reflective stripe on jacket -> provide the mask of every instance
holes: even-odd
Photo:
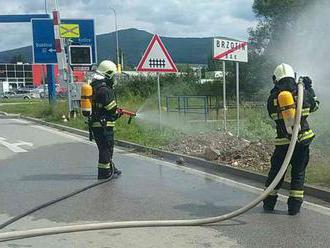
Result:
[[[298,137],[298,143],[308,139],[311,139],[315,137],[315,133],[310,129],[304,132],[299,134]],[[286,138],[276,138],[274,142],[275,145],[277,146],[284,145],[288,145],[290,143],[290,139],[285,137]]]

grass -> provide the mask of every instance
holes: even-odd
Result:
[[[115,134],[117,139],[128,141],[147,146],[158,148],[171,142],[179,139],[183,136],[189,134],[222,129],[222,123],[216,122],[206,122],[190,123],[187,129],[187,125],[179,126],[177,119],[167,119],[168,123],[160,129],[158,125],[152,125],[137,119],[132,121],[130,125],[127,124],[127,117],[122,117],[117,121]],[[312,125],[319,134],[312,145],[310,162],[307,168],[306,178],[306,182],[312,184],[330,187],[330,167],[328,166],[329,154],[329,141],[330,127],[324,119],[325,109],[319,113],[316,113],[312,120]],[[36,100],[30,101],[4,101],[0,102],[0,111],[11,113],[20,113],[24,115],[42,119],[48,121],[64,124],[73,127],[86,130],[87,128],[84,118],[78,115],[77,119],[71,119],[67,122],[63,122],[62,115],[67,113],[67,103],[64,101],[58,101],[54,109],[50,107],[47,101]],[[240,131],[241,137],[251,140],[258,140],[262,139],[271,140],[275,136],[274,125],[268,116],[264,108],[257,107],[253,108],[241,108],[241,118],[242,118]],[[141,105],[143,111],[153,111],[157,117],[157,106],[155,97],[146,101],[142,98],[134,97],[134,98],[119,99],[119,105],[133,111],[137,111]],[[228,128],[232,133],[236,134],[236,121],[228,121]],[[228,119],[234,119],[236,116],[236,109],[228,109]],[[166,113],[163,113],[165,119]],[[156,117],[155,124],[158,121]]]
[[[62,116],[67,114],[67,103],[64,101],[58,101],[53,111],[49,105],[48,101],[38,101],[16,101],[14,105],[13,102],[4,101],[0,102],[0,106],[0,110],[9,113],[21,114],[27,116],[43,119],[43,120],[63,124],[68,126],[85,130],[88,129],[83,116],[79,115],[74,119],[69,119],[68,122],[63,122]],[[167,143],[179,134],[178,132],[165,129],[159,130],[159,128],[152,125],[139,125],[134,119],[128,126],[128,118],[125,115],[116,122],[115,132],[116,138],[152,147],[159,147]],[[143,105],[142,99],[137,98],[133,99],[122,99],[120,102],[129,110],[136,111],[138,106]],[[5,105],[1,105],[2,102]]]
[[[318,160],[314,161],[311,159],[306,172],[306,183],[308,183],[313,185],[317,185],[325,187],[330,187],[330,169],[326,161],[322,161]]]

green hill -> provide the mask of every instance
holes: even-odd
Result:
[[[206,64],[208,58],[211,54],[212,50],[212,38],[209,37],[205,38],[181,38],[161,37],[164,44],[171,55],[175,63]],[[135,66],[139,61],[153,34],[140,30],[131,28],[133,29],[120,30],[118,33],[120,49],[124,52],[125,56],[124,63]],[[97,35],[97,44],[98,62],[108,57],[116,62],[116,36],[115,31],[111,33]],[[31,46],[0,52],[0,63],[10,63],[14,57],[21,56],[24,60],[24,62],[32,63],[32,50]]]

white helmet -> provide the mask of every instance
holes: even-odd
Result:
[[[101,62],[97,68],[96,72],[107,78],[111,78],[110,79],[115,75],[113,74],[117,73],[117,69],[116,64],[109,60],[105,60]]]
[[[279,82],[281,79],[286,78],[291,78],[295,79],[295,73],[293,69],[290,65],[283,63],[282,63],[275,68],[273,76],[273,80]]]

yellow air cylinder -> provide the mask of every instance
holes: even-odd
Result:
[[[83,116],[88,117],[91,115],[92,109],[92,95],[93,89],[92,91],[92,86],[86,83],[84,83],[81,88],[81,101],[80,103]]]
[[[278,96],[278,103],[280,108],[281,114],[285,123],[286,129],[289,134],[292,134],[293,127],[294,125],[296,112],[296,108],[293,96],[290,91],[282,91]]]

